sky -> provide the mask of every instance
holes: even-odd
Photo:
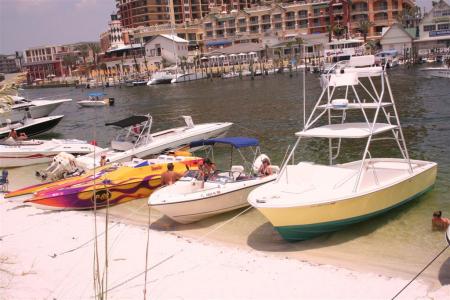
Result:
[[[26,48],[45,45],[74,43],[84,41],[98,41],[100,33],[107,30],[107,26],[111,13],[115,12],[115,0],[0,0],[0,54],[10,54],[17,50],[22,51]],[[426,7],[428,11],[431,6],[431,0],[417,0],[417,3],[421,8]]]
[[[107,26],[111,13],[115,12],[115,0],[0,0],[0,54],[10,54],[17,50],[22,51],[27,48],[36,46],[58,44],[65,44],[83,41],[98,41],[100,33],[107,30]]]

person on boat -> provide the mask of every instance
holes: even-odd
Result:
[[[199,167],[201,173],[204,181],[206,181],[209,177],[213,175],[213,174],[216,170],[216,165],[208,158],[207,157]]]
[[[168,163],[167,166],[167,171],[162,174],[161,177],[161,183],[163,186],[166,185],[170,185],[174,183],[180,178],[182,177],[182,175],[174,171],[174,167],[173,163]]]
[[[14,128],[12,128],[10,132],[8,137],[13,138],[15,140],[26,140],[28,138],[26,134],[24,133],[20,133],[19,136]]]
[[[106,155],[104,154],[101,155],[100,166],[104,166],[106,165],[108,161],[107,162]]]
[[[268,158],[264,158],[262,161],[262,163],[258,171],[258,175],[263,177],[267,176],[272,175],[272,169],[270,165],[270,162]]]
[[[432,224],[432,229],[435,230],[446,230],[450,224],[450,220],[447,218],[443,218],[442,215],[442,211],[436,211],[433,213]]]

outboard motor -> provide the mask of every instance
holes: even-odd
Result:
[[[115,99],[113,98],[109,98],[108,101],[109,99],[109,104],[110,106],[114,106]]]

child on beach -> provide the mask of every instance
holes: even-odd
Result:
[[[442,211],[436,211],[433,213],[432,224],[432,229],[435,230],[445,230],[450,224],[450,220],[447,218],[442,218]]]

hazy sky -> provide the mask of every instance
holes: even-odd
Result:
[[[107,24],[110,18],[109,15],[115,11],[115,0],[0,0],[0,53],[7,54],[12,53],[16,50],[24,50],[25,48],[43,45],[71,43],[82,41],[98,41],[100,33],[107,30]],[[417,0],[418,5],[423,8],[425,5],[428,10],[431,6],[431,0]]]
[[[107,24],[110,19],[109,15],[115,11],[115,0],[0,0],[0,53],[12,53],[16,50],[24,50],[25,48],[42,45],[72,43],[82,41],[98,41],[100,33],[107,30]]]

